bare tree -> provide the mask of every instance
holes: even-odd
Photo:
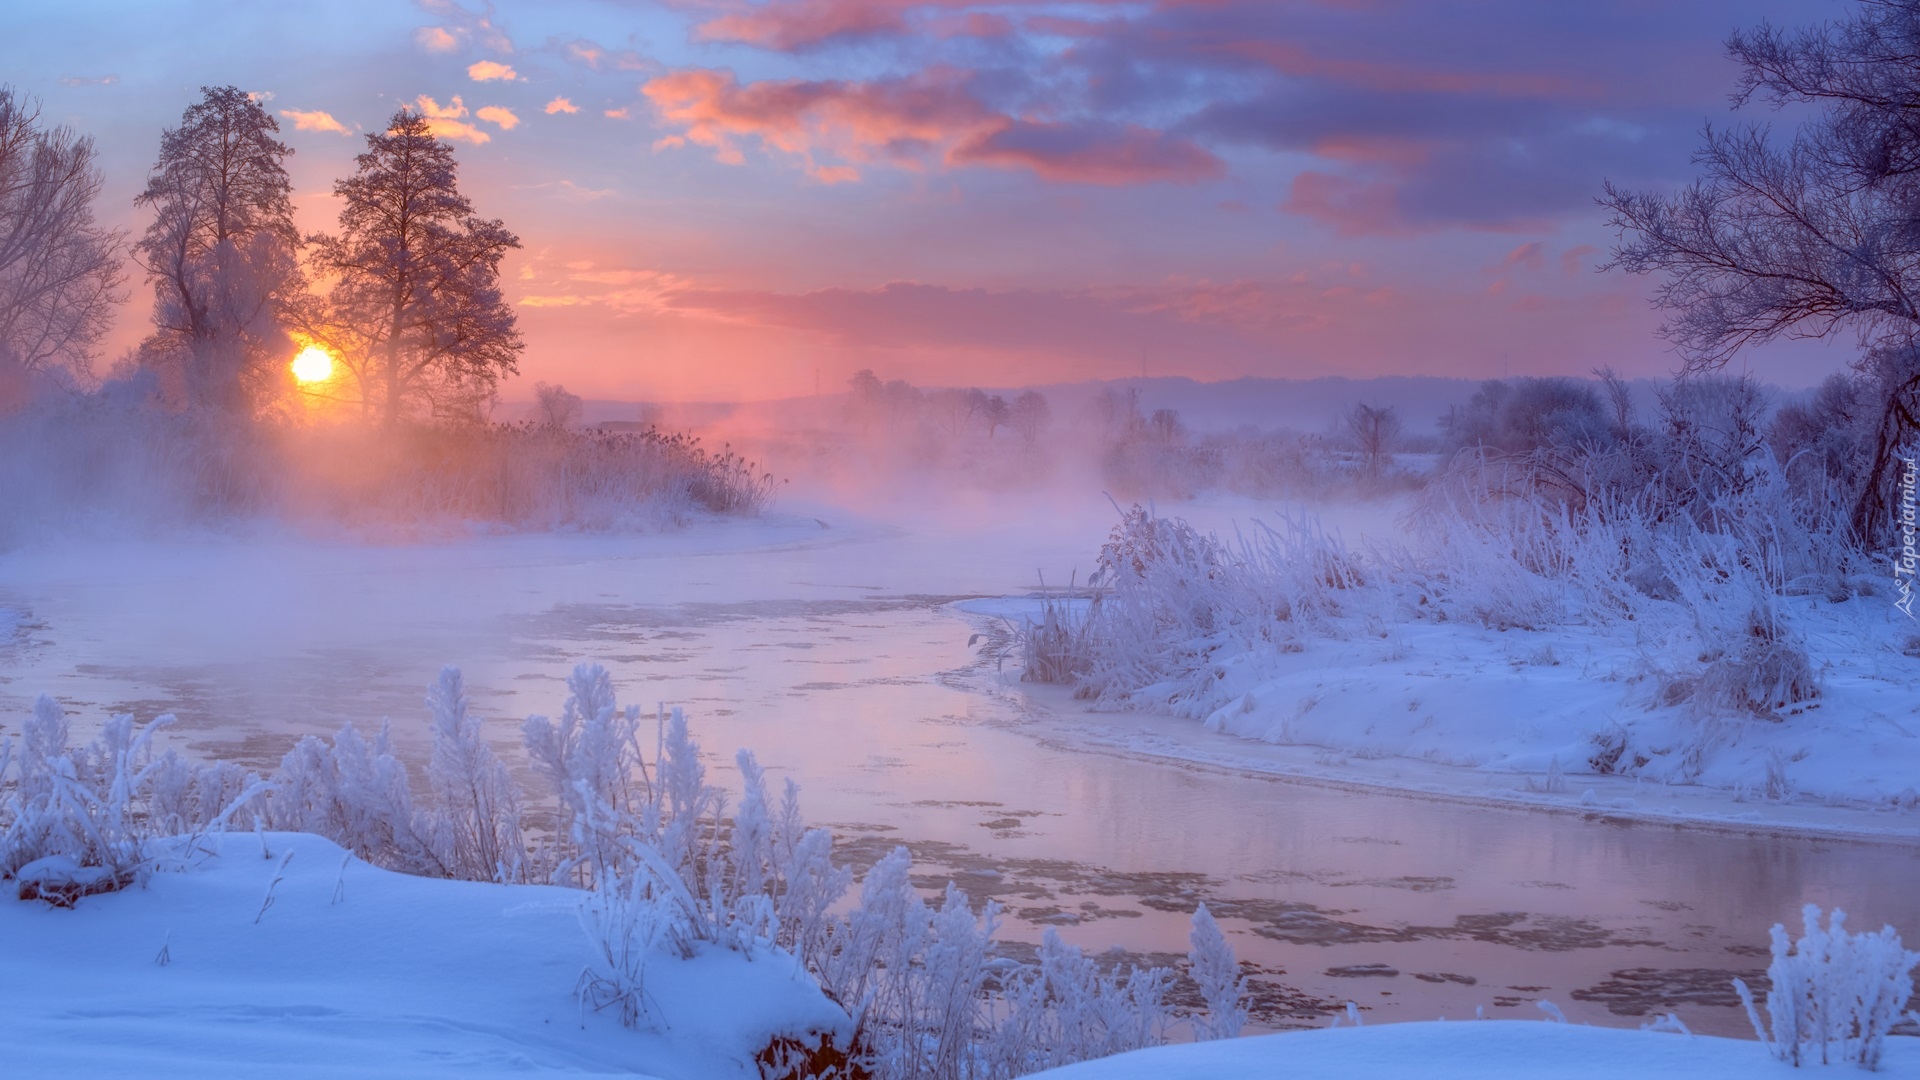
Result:
[[[54,364],[83,369],[109,326],[122,277],[116,253],[123,237],[94,223],[93,207],[102,183],[92,141],[64,127],[44,128],[39,124],[39,103],[0,85],[0,381],[14,382]]]
[[[1027,390],[1018,396],[1011,405],[1010,422],[1028,444],[1033,444],[1051,421],[1051,411],[1046,396],[1034,390]]]
[[[515,372],[522,344],[515,317],[498,288],[500,262],[520,242],[500,221],[479,218],[457,187],[457,166],[450,146],[436,138],[422,115],[405,109],[395,114],[386,130],[367,135],[368,150],[357,157],[355,174],[336,183],[333,192],[344,200],[339,235],[314,237],[316,267],[338,279],[328,297],[325,321],[335,326],[334,337],[354,345],[342,358],[357,380],[366,412],[377,410],[388,427],[397,424],[412,405],[423,401],[443,413],[464,410],[466,402],[486,399],[500,376]]]
[[[1392,451],[1401,429],[1401,421],[1392,406],[1378,407],[1358,402],[1347,414],[1346,422],[1361,455],[1364,473],[1370,479],[1377,479],[1391,461]]]
[[[969,426],[981,406],[987,404],[987,398],[977,390],[961,390],[954,385],[942,390],[928,390],[927,395],[927,405],[933,409],[933,416],[948,434],[960,434]]]
[[[1154,410],[1148,421],[1148,425],[1155,438],[1164,445],[1171,446],[1180,439],[1182,429],[1177,410],[1166,408]]]
[[[1673,314],[1662,328],[1693,371],[1718,369],[1741,348],[1781,338],[1827,337],[1851,329],[1875,356],[1911,351],[1920,332],[1920,164],[1920,0],[1864,0],[1852,17],[1792,33],[1766,24],[1728,39],[1728,53],[1741,69],[1735,106],[1759,98],[1776,109],[1796,106],[1812,114],[1783,145],[1759,124],[1707,130],[1695,159],[1706,175],[1674,196],[1626,191],[1607,183],[1601,201],[1622,238],[1607,268],[1665,274],[1654,300]],[[1891,526],[1887,496],[1898,449],[1920,431],[1920,367],[1899,368],[1868,359],[1860,367],[1877,371],[1881,415],[1872,464],[1857,496],[1853,525],[1862,540],[1883,537]]]
[[[580,397],[566,390],[562,385],[537,382],[535,386],[536,405],[541,421],[545,426],[558,430],[564,430],[578,420],[583,410],[583,403]]]
[[[289,344],[282,326],[282,311],[305,289],[297,258],[300,238],[292,219],[291,186],[283,161],[293,151],[276,139],[278,124],[253,96],[235,87],[202,87],[202,98],[186,109],[179,127],[163,131],[159,157],[136,204],[153,208],[156,217],[134,249],[155,290],[155,332],[142,351],[180,367],[188,399],[195,404],[241,412],[271,394],[285,376],[280,366]]]
[[[1617,440],[1625,441],[1632,437],[1635,414],[1630,387],[1610,365],[1594,369],[1593,375],[1600,382],[1605,395],[1612,433]]]

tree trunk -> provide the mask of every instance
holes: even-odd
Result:
[[[1897,386],[1887,395],[1877,433],[1873,464],[1854,508],[1852,528],[1859,541],[1870,549],[1877,548],[1894,535],[1893,502],[1888,493],[1900,462],[1899,455],[1903,447],[1920,435],[1920,379],[1920,373],[1916,373]]]

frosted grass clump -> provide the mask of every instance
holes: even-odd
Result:
[[[1914,992],[1913,969],[1920,964],[1920,953],[1907,951],[1891,925],[1873,933],[1850,933],[1845,930],[1845,913],[1835,908],[1822,928],[1820,907],[1810,904],[1803,908],[1803,936],[1790,943],[1785,926],[1776,923],[1771,930],[1772,958],[1768,971],[1771,987],[1766,996],[1767,1023],[1763,1023],[1752,993],[1743,980],[1733,981],[1757,1036],[1777,1058],[1797,1067],[1815,1060],[1822,1064],[1849,1062],[1866,1069],[1878,1069],[1889,1031],[1902,1019],[1902,1009]]]

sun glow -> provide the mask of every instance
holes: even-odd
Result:
[[[294,377],[301,383],[323,382],[331,376],[333,369],[333,358],[323,347],[310,343],[293,360],[291,367]]]

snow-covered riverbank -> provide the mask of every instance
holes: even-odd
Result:
[[[1616,728],[1653,745],[1680,743],[1696,723],[1676,708],[1649,708],[1630,683],[1595,672],[1599,660],[1570,633],[1499,632],[1455,625],[1419,626],[1402,636],[1424,651],[1392,658],[1393,643],[1317,642],[1254,675],[1249,664],[1231,676],[1247,686],[1233,704],[1199,722],[1164,711],[1094,707],[1061,687],[1018,682],[1018,665],[1008,666],[1009,682],[1030,705],[1030,732],[1078,748],[1331,785],[1387,790],[1418,797],[1545,809],[1601,819],[1716,829],[1920,840],[1920,682],[1885,645],[1863,656],[1831,658],[1823,706],[1772,722],[1736,721],[1725,724],[1715,770],[1690,782],[1595,772],[1589,759],[1594,738]],[[1037,612],[1041,602],[1027,596],[955,603],[954,608],[989,633]],[[1514,659],[1554,649],[1555,662],[1541,666]],[[1768,792],[1768,768],[1777,762],[1785,787]]]

